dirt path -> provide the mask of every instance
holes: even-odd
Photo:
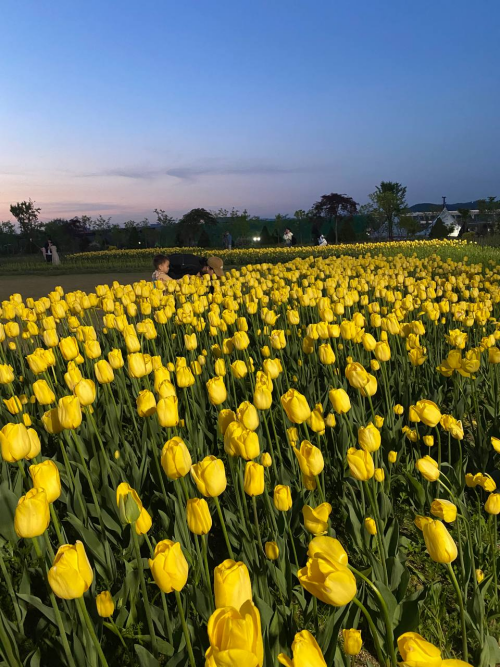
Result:
[[[16,276],[0,276],[0,301],[8,299],[11,294],[20,292],[24,299],[28,297],[38,298],[45,296],[58,284],[67,292],[80,289],[87,292],[93,291],[97,284],[109,284],[116,280],[124,284],[135,282],[145,278],[151,279],[147,272],[139,273],[110,273],[88,274],[73,274],[57,276],[42,276],[38,275]]]

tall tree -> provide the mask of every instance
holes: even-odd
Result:
[[[314,204],[312,211],[315,216],[333,219],[335,226],[335,243],[338,244],[338,223],[340,218],[346,216],[353,216],[357,211],[358,204],[350,197],[344,194],[332,193],[328,195],[323,195],[319,201]]]
[[[30,239],[34,231],[36,231],[40,225],[39,218],[39,213],[41,212],[41,208],[35,206],[35,202],[30,199],[27,201],[18,202],[10,206],[10,212],[17,221],[20,227],[20,233]]]
[[[217,220],[214,214],[203,208],[196,208],[188,212],[179,220],[177,234],[177,241],[183,245],[193,245],[197,242],[200,232],[200,225],[213,225],[217,224]]]
[[[382,181],[375,191],[368,196],[374,208],[374,213],[381,218],[382,223],[387,222],[389,239],[393,240],[393,228],[395,220],[407,209],[406,194],[407,188],[396,182],[386,182]]]
[[[175,219],[171,216],[168,215],[163,209],[159,209],[155,208],[154,211],[157,217],[157,223],[163,226],[167,226],[171,225],[175,223]]]

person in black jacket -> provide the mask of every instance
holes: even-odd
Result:
[[[224,274],[223,265],[223,260],[215,256],[211,256],[207,258],[185,253],[177,253],[169,255],[170,265],[169,276],[174,279],[179,279],[186,275],[193,275],[214,274],[221,278]]]

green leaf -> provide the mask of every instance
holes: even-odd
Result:
[[[139,644],[135,644],[134,649],[139,661],[140,667],[160,667],[160,664],[148,650]]]
[[[30,604],[43,614],[45,617],[57,627],[57,624],[53,608],[46,605],[36,596],[23,594],[18,593],[18,597],[26,602]],[[69,622],[65,613],[61,611],[60,612],[64,629],[68,635],[71,631],[71,626]]]
[[[2,509],[0,513],[0,535],[10,542],[16,543],[19,539],[14,529],[14,516],[18,501],[18,497],[8,488],[6,484],[2,484],[0,487],[0,506]]]
[[[108,566],[108,565],[103,544],[97,533],[85,527],[81,521],[75,515],[68,513],[67,518],[81,537],[87,549],[87,546],[91,552],[104,566]]]
[[[417,501],[418,508],[421,510],[424,508],[425,502],[425,493],[424,489],[422,485],[418,480],[408,473],[406,473],[406,477],[408,481],[412,487],[415,493],[415,497]]]

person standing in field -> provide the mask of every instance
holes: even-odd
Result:
[[[283,240],[285,244],[285,246],[289,247],[292,245],[293,235],[292,231],[288,228],[286,228],[284,233],[283,236]]]
[[[229,231],[225,231],[223,236],[223,240],[224,246],[226,250],[231,250],[233,241],[232,236]]]

